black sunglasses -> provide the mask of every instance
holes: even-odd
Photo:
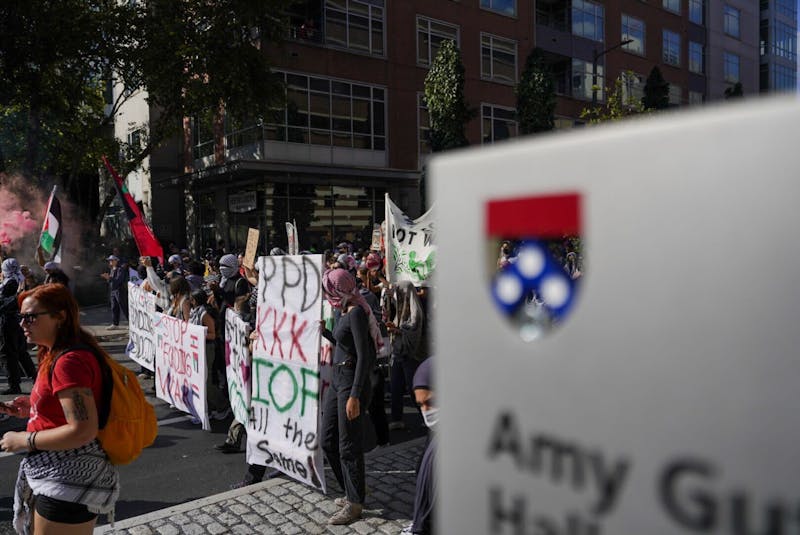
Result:
[[[29,313],[23,313],[17,314],[17,320],[24,323],[29,324],[33,323],[39,315],[52,314],[48,310],[43,312]]]

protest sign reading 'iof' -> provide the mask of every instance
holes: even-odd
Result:
[[[320,377],[319,372],[320,322],[322,302],[322,289],[321,285],[322,255],[271,256],[258,258],[259,281],[255,340],[253,344],[251,416],[249,421],[247,454],[248,464],[259,464],[278,469],[295,479],[324,491],[325,484],[319,436]]]

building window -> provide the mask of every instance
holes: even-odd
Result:
[[[792,92],[796,92],[797,75],[796,69],[775,63],[771,65],[772,69],[772,85],[771,89],[778,92],[788,91]]]
[[[572,5],[572,34],[601,42],[604,40],[604,8],[601,4],[596,4],[587,0],[573,0]]]
[[[369,54],[380,56],[384,56],[384,0],[325,0],[325,33],[326,43]]]
[[[738,55],[727,52],[723,52],[724,80],[731,83],[736,83],[740,81],[740,59]]]
[[[689,91],[688,95],[689,99],[689,106],[699,105],[703,105],[704,96],[702,92]]]
[[[791,26],[779,21],[775,21],[773,34],[771,51],[774,55],[788,59],[794,62],[797,57],[796,51],[797,47],[797,35],[795,30]]]
[[[627,106],[635,106],[641,102],[644,95],[644,87],[646,83],[645,76],[628,71],[621,74],[623,104]]]
[[[573,58],[572,61],[572,96],[579,99],[592,100],[593,88],[593,82],[592,63]],[[597,64],[597,98],[599,101],[604,99],[604,79],[603,75],[604,71],[603,65]]]
[[[429,114],[425,100],[424,93],[417,93],[418,109],[418,158],[419,168],[422,168],[425,159],[425,155],[430,154],[432,150],[430,139],[430,119]]]
[[[505,15],[514,16],[516,15],[516,0],[481,0],[480,4],[482,8],[497,12]]]
[[[699,74],[704,74],[704,53],[702,44],[690,41],[689,44],[688,49],[689,71]]]
[[[622,46],[624,50],[638,54],[644,55],[645,47],[645,24],[642,20],[622,14],[622,42],[629,39],[633,41]]]
[[[735,38],[740,38],[740,12],[739,10],[728,5],[724,5],[724,33]]]
[[[797,16],[797,5],[796,0],[775,0],[774,4],[776,12],[789,18],[795,20]]]
[[[516,120],[516,111],[512,108],[507,108],[486,104],[482,104],[482,143],[487,144],[491,143],[518,136],[518,124]]]
[[[459,28],[460,27],[419,16],[417,18],[417,64],[423,66],[430,66],[435,58],[437,54],[442,42],[446,40],[451,40],[455,42],[456,47],[460,47]]]
[[[669,84],[669,93],[668,100],[670,106],[681,106],[682,91],[680,86],[673,84]]]
[[[668,30],[663,30],[663,40],[662,59],[664,63],[676,66],[680,66],[680,38],[679,34]]]
[[[681,0],[663,0],[663,4],[664,9],[666,9],[675,13],[680,14],[681,10]]]
[[[516,81],[516,77],[517,67],[516,62],[517,46],[516,41],[509,40],[481,33],[481,74],[482,78],[496,81],[512,83]]]
[[[704,0],[689,0],[689,20],[695,24],[704,25],[705,23],[705,9]]]
[[[300,74],[283,73],[287,89],[287,106],[275,109],[266,124],[265,135],[267,140],[385,151],[386,145],[385,116],[385,89],[380,87]]]

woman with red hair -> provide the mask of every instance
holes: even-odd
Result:
[[[57,534],[92,534],[98,513],[108,513],[113,509],[119,493],[119,476],[97,440],[98,424],[98,407],[103,401],[103,388],[101,370],[95,354],[104,353],[94,337],[80,326],[78,306],[70,291],[62,284],[47,284],[22,293],[19,297],[20,309],[19,320],[28,342],[39,346],[39,371],[30,396],[22,396],[0,406],[2,413],[29,419],[25,432],[6,432],[0,440],[0,450],[7,452],[26,452],[19,469],[14,498],[14,527],[18,533]]]

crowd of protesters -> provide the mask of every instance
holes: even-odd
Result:
[[[407,395],[414,402],[414,379],[418,366],[429,357],[428,328],[430,317],[429,288],[415,288],[410,282],[388,283],[384,259],[380,251],[355,249],[352,243],[342,242],[333,250],[325,252],[324,294],[333,308],[333,319],[323,326],[323,335],[334,344],[334,381],[321,403],[325,415],[320,432],[321,446],[346,497],[336,500],[340,508],[328,521],[333,524],[348,524],[360,518],[366,493],[364,455],[367,426],[372,426],[378,448],[390,444],[390,431],[403,429],[406,424],[403,418]],[[225,313],[230,308],[254,329],[258,273],[243,266],[243,254],[229,253],[221,246],[195,256],[170,244],[164,265],[151,257],[127,258],[115,247],[106,258],[108,270],[100,275],[107,282],[111,317],[109,329],[119,329],[121,315],[127,316],[127,282],[132,282],[155,296],[157,311],[206,327],[208,413],[212,420],[226,420],[231,414],[225,373],[224,326]],[[27,352],[27,346],[18,321],[17,294],[39,283],[10,258],[3,262],[3,279],[0,283],[0,355],[8,368],[9,388],[3,394],[20,393],[19,378],[22,373],[34,378],[36,370]],[[224,453],[241,452],[247,429],[234,419],[225,442],[215,448]],[[236,489],[278,474],[260,465],[248,465],[243,479],[231,486]],[[59,266],[51,262],[45,265],[46,283],[71,284]],[[390,387],[390,421],[386,415],[386,378]],[[152,378],[152,372],[142,367],[139,378],[145,380]],[[282,249],[272,248],[270,255],[286,255]],[[429,533],[429,528],[408,533]]]

